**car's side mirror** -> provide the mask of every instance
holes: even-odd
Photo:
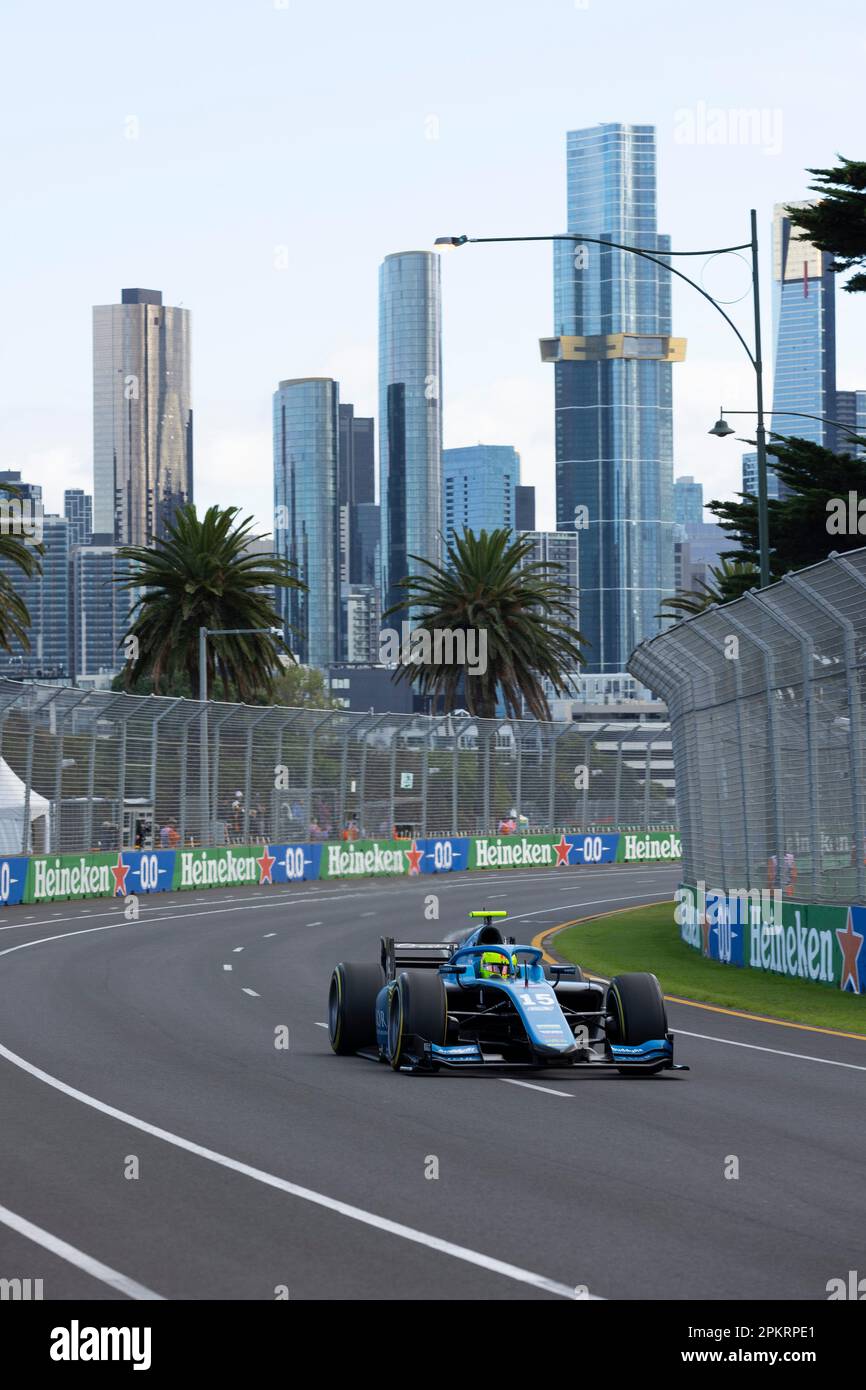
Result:
[[[573,965],[554,965],[550,967],[551,974],[555,977],[557,984],[561,976],[566,975],[576,975],[576,967]]]
[[[463,964],[444,964],[439,967],[440,974],[444,975],[448,974],[456,976],[466,973],[468,966]]]

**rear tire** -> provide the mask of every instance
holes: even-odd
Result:
[[[360,1049],[376,1045],[375,1010],[376,997],[386,981],[380,965],[339,963],[334,970],[330,982],[328,1006],[328,1031],[332,1050],[339,1055],[351,1055]]]
[[[607,1012],[617,1021],[609,1034],[610,1041],[629,1046],[638,1046],[646,1042],[667,1037],[668,1026],[664,1001],[659,982],[653,974],[636,972],[616,976],[611,980],[607,996]],[[657,1067],[652,1069],[620,1068],[620,1074],[631,1076],[649,1076],[663,1068]]]
[[[406,970],[398,976],[395,989],[391,992],[388,1025],[388,1048],[390,1065],[397,1071],[404,1061],[408,1041],[413,1035],[441,1046],[445,1044],[447,1036],[447,999],[444,983],[438,973],[427,970]]]

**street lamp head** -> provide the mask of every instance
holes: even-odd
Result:
[[[722,415],[708,432],[709,434],[720,438],[724,438],[733,434],[735,432]]]
[[[435,249],[444,250],[461,246],[468,242],[468,237],[465,235],[456,237],[438,237],[433,245]]]

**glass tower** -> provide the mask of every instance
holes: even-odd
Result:
[[[161,536],[178,505],[192,499],[193,486],[191,385],[190,376],[190,312],[184,308],[163,306],[161,292],[142,289],[123,289],[121,303],[93,308],[94,489],[93,528],[96,533],[111,535],[118,544],[148,545],[154,536]]]
[[[698,525],[703,522],[703,485],[695,480],[692,475],[685,475],[676,478],[673,491],[674,501],[674,519],[677,524],[684,526],[693,524]]]
[[[399,581],[422,568],[409,558],[413,555],[438,563],[441,556],[440,530],[442,517],[441,290],[440,256],[433,252],[417,251],[388,255],[379,270],[379,397],[380,487],[383,585],[388,605],[402,600]]]
[[[64,493],[64,515],[69,522],[70,534],[70,546],[89,544],[93,533],[92,516],[92,497],[81,489],[66,489]]]
[[[276,602],[287,630],[286,641],[302,663],[323,669],[340,658],[340,622],[338,466],[339,452],[339,386],[329,378],[304,378],[280,382],[273,399],[275,518],[275,552],[293,566],[291,572],[308,586],[306,591],[277,588]]]
[[[455,534],[459,537],[469,527],[478,535],[481,531],[515,527],[515,492],[520,478],[520,456],[512,446],[478,445],[443,450],[443,533],[446,543],[450,544]]]
[[[685,341],[671,337],[670,274],[636,255],[568,240],[554,244],[556,338],[542,341],[542,357],[555,363],[557,531],[579,529],[581,628],[588,641],[587,672],[622,672],[635,645],[659,631],[660,601],[673,591],[674,567],[671,362],[684,359]],[[656,231],[656,151],[654,127],[614,123],[567,133],[567,231],[624,243],[664,256],[671,243]]]
[[[773,411],[800,411],[833,419],[836,403],[835,286],[831,255],[800,239],[783,205],[775,205],[773,221],[773,328],[774,350]],[[781,435],[794,435],[833,450],[837,449],[836,429],[818,421],[782,415],[772,417],[770,428]]]

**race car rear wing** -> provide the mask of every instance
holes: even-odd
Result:
[[[382,967],[387,979],[394,979],[398,969],[413,968],[437,968],[450,959],[457,947],[457,942],[398,942],[392,937],[382,937],[380,941]]]

